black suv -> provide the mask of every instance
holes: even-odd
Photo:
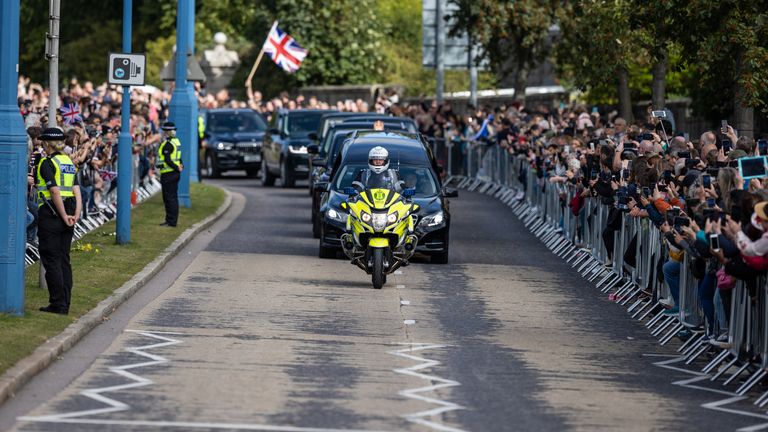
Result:
[[[272,125],[265,137],[262,149],[262,183],[266,186],[274,186],[275,179],[279,177],[283,187],[294,187],[296,179],[307,179],[309,174],[309,167],[307,146],[311,141],[309,135],[317,131],[322,116],[333,111],[323,110],[298,109],[300,110],[279,110],[275,115]]]
[[[255,177],[258,173],[261,162],[261,149],[267,127],[267,123],[260,114],[251,109],[214,109],[206,111],[203,115],[204,123],[204,139],[201,144],[199,163],[201,174],[206,177],[218,177],[224,172],[230,170],[245,170],[249,176]]]

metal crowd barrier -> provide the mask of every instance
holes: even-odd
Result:
[[[79,219],[75,226],[73,240],[78,240],[90,232],[103,225],[115,217],[117,208],[117,191],[116,188],[101,198],[106,206],[93,214],[86,213],[87,217]],[[159,180],[153,178],[147,177],[143,186],[138,186],[135,190],[137,197],[137,203],[141,203],[152,196],[156,194],[162,189]],[[38,261],[40,257],[39,251],[37,245],[28,242],[26,246],[25,257],[25,266],[27,267]]]
[[[603,233],[612,210],[598,198],[586,198],[583,206],[575,215],[568,206],[579,189],[571,184],[552,183],[538,174],[525,157],[511,155],[504,148],[484,143],[468,143],[462,160],[451,159],[447,169],[450,174],[448,182],[456,182],[457,187],[493,196],[509,206],[527,228],[535,235],[557,256],[563,259],[614,301],[626,308],[631,317],[642,322],[663,346],[679,336],[682,341],[677,350],[685,364],[690,365],[706,353],[713,356],[702,370],[714,381],[724,378],[722,384],[727,385],[742,379],[735,393],[743,396],[768,375],[768,282],[764,276],[757,281],[756,296],[752,297],[742,281],[731,292],[730,323],[728,327],[729,348],[719,348],[711,344],[699,299],[698,281],[693,275],[691,258],[686,254],[680,270],[679,311],[675,316],[662,313],[666,309],[660,300],[671,297],[668,285],[657,276],[669,256],[663,237],[648,219],[634,218],[625,213],[620,214],[620,227],[614,234],[614,247],[610,255],[604,246]],[[768,404],[768,391],[754,401],[761,407]],[[634,266],[625,260],[628,251],[634,254]],[[461,164],[460,171],[450,164]]]

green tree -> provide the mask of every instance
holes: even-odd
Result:
[[[488,59],[491,69],[499,77],[512,75],[516,99],[524,98],[527,79],[530,72],[545,59],[549,48],[548,42],[549,30],[555,21],[562,2],[541,0],[449,0],[459,7],[452,17],[454,23],[451,31],[455,34],[465,31],[482,46],[482,51],[479,57]]]
[[[617,95],[620,115],[629,121],[633,119],[630,86],[630,71],[637,70],[637,59],[640,48],[636,43],[639,34],[629,26],[630,2],[623,0],[586,0],[567,4],[560,10],[559,19],[561,30],[561,38],[555,50],[556,64],[559,75],[569,81],[578,89],[592,93]]]
[[[768,20],[768,2],[764,0],[731,0],[727,1],[707,0],[674,0],[672,6],[676,11],[675,23],[682,30],[678,41],[683,47],[684,58],[695,71],[696,81],[691,82],[695,110],[714,122],[719,118],[725,118],[732,113],[735,118],[736,126],[740,133],[751,136],[754,128],[754,107],[768,113]]]

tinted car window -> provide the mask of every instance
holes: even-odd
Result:
[[[317,130],[320,119],[326,113],[321,111],[317,112],[302,112],[287,116],[285,120],[285,129],[289,135],[307,135],[311,132],[315,132]]]
[[[208,122],[206,128],[209,132],[216,133],[224,133],[254,131],[263,131],[267,129],[267,126],[263,119],[256,113],[251,111],[240,111],[236,112],[216,113],[210,113],[208,117]]]

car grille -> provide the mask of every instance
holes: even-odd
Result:
[[[257,142],[238,142],[235,147],[237,151],[243,154],[256,154],[260,153],[261,149],[261,143]]]

